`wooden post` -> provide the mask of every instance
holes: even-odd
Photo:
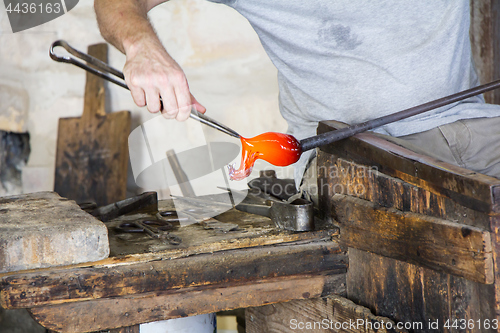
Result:
[[[295,300],[290,302],[267,305],[259,307],[250,308],[246,310],[246,333],[274,332],[278,333],[293,332],[311,332],[315,333],[338,332],[363,332],[367,333],[384,332],[408,332],[404,329],[398,329],[393,321],[387,318],[373,315],[369,309],[355,304],[351,301],[339,296],[334,295],[323,298],[319,298],[307,300]],[[419,331],[420,327],[415,325],[415,332]]]
[[[500,78],[500,2],[496,0],[470,0],[471,12],[470,36],[473,56],[481,83],[486,83]],[[489,103],[496,104],[500,104],[500,91],[496,90],[485,94],[485,100]]]

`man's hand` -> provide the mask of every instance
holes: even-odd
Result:
[[[104,38],[120,50],[126,54],[127,60],[123,70],[126,82],[131,91],[133,99],[138,106],[142,107],[147,105],[148,110],[153,113],[161,111],[164,117],[182,121],[188,118],[192,107],[203,114],[206,110],[190,93],[188,83],[184,73],[178,64],[172,59],[163,46],[149,22],[146,13],[152,8],[166,0],[95,0],[94,4],[100,29]]]
[[[127,60],[123,70],[126,82],[130,89],[135,103],[139,106],[146,106],[151,113],[155,113],[161,111],[163,116],[170,119],[174,118],[180,121],[184,121],[189,117],[192,106],[198,111],[203,113],[207,110],[190,94],[188,83],[184,73],[180,66],[170,56],[163,47],[157,40],[149,40],[146,38],[125,49]]]

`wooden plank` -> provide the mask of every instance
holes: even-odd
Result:
[[[84,101],[84,110],[81,118],[63,118],[59,120],[57,144],[55,181],[54,190],[62,196],[74,200],[78,203],[93,201],[100,205],[104,205],[124,199],[126,194],[127,171],[128,165],[128,135],[130,131],[131,119],[130,112],[126,111],[117,112],[106,115],[105,110],[105,92],[103,79],[87,72]],[[89,46],[88,53],[106,62],[107,58],[107,44],[101,43]]]
[[[318,164],[327,168],[319,174],[320,198],[320,206],[329,214],[333,206],[330,201],[335,191],[372,201],[379,205],[455,221],[472,226],[478,227],[477,231],[491,230],[490,237],[496,237],[497,233],[493,221],[499,214],[490,210],[498,207],[498,188],[496,179],[444,164],[413,153],[368,133],[359,138],[360,147],[355,147],[355,143],[341,143],[331,149],[319,152]],[[447,320],[474,320],[476,324],[472,332],[489,331],[477,325],[488,320],[498,319],[498,286],[484,284],[375,254],[350,248],[349,253],[350,264],[347,281],[349,298],[374,310],[376,314],[389,317],[398,321],[426,322],[438,320],[442,324]],[[341,171],[338,176],[331,177],[331,167]],[[495,239],[491,251],[497,265],[495,246]],[[383,247],[387,245],[383,240],[377,245]],[[427,329],[423,332],[433,332],[437,330]],[[346,235],[341,230],[341,240]],[[370,142],[374,142],[374,147],[370,147]],[[420,235],[419,230],[413,233]],[[360,242],[353,246],[359,247]]]
[[[318,182],[320,190],[320,204],[323,211],[328,211],[328,200],[336,193],[352,196],[371,201],[383,207],[393,207],[399,210],[412,212],[449,220],[464,224],[481,228],[485,230],[490,230],[490,217],[487,213],[479,212],[473,209],[465,207],[447,197],[434,193],[381,173],[376,168],[358,164],[321,151],[318,154]]]
[[[125,325],[129,325],[176,318],[260,305],[299,299],[315,298],[332,294],[345,294],[345,273],[334,275],[303,275],[255,281],[249,284],[235,284],[186,288],[182,290],[170,292],[150,293],[120,298],[70,303],[30,309],[31,314],[41,325],[54,331],[73,332],[83,332],[103,330]],[[78,313],[78,316],[68,316],[67,313]],[[95,318],[103,318],[96,322]]]
[[[495,286],[483,284],[420,267],[404,262],[360,250],[349,248],[349,256],[350,264],[347,279],[348,298],[359,304],[370,308],[378,315],[388,317],[397,322],[420,322],[426,324],[438,321],[439,327],[433,329],[426,326],[417,332],[436,332],[440,331],[453,332],[497,332],[491,326],[488,330],[483,325],[487,320],[491,323],[495,316],[494,308]],[[445,329],[444,324],[448,320],[465,320],[474,322],[471,328],[466,330],[450,329]]]
[[[471,0],[471,23],[470,32],[472,52],[475,62],[480,82],[490,82],[500,77],[500,2],[493,0]],[[499,223],[500,221],[498,216],[491,217],[491,229],[493,237],[493,250],[495,266],[495,277],[496,281],[495,288],[495,299],[494,306],[497,319],[500,321],[500,282],[500,260],[499,256],[500,252]],[[485,100],[489,103],[500,104],[500,91],[496,90],[485,94]]]
[[[268,278],[301,274],[310,274],[328,271],[332,273],[344,273],[347,268],[347,258],[337,242],[329,240],[310,243],[270,246],[249,249],[217,252],[213,254],[204,254],[173,260],[164,260],[142,263],[91,268],[57,269],[41,272],[11,274],[0,279],[0,296],[1,306],[5,308],[28,308],[45,305],[113,297],[118,297],[149,292],[157,292],[196,286],[234,282],[245,282]]]
[[[378,137],[372,133],[366,132],[332,144],[320,147],[322,151],[374,168],[383,173],[442,196],[450,198],[463,206],[479,211],[487,213],[491,212],[500,213],[500,180],[495,178],[480,174],[415,153],[407,149]],[[342,127],[342,124],[334,121],[322,121],[318,127],[318,133],[322,133]]]
[[[332,296],[307,300],[300,300],[246,309],[246,332],[250,333],[273,332],[277,333],[294,331],[301,332],[354,332],[358,333],[407,332],[404,328],[401,329],[397,328],[397,324],[387,318],[373,315],[370,310],[361,306],[357,305],[351,301],[342,297],[332,295]]]
[[[336,194],[331,199],[333,217],[339,224],[341,231],[341,242],[350,247],[356,248],[430,268],[437,271],[464,277],[473,281],[489,284],[494,283],[494,276],[490,233],[481,229],[460,224],[424,215],[401,211],[391,208],[382,208],[371,202],[357,198]]]
[[[481,83],[485,83],[493,81],[496,77],[494,76],[492,71],[494,58],[494,51],[492,35],[492,14],[491,7],[493,0],[470,0],[471,17],[470,30],[471,49],[477,72]],[[484,94],[485,100],[489,103],[494,103],[496,90]]]

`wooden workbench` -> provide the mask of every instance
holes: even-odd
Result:
[[[318,180],[322,221],[315,231],[300,233],[276,230],[268,218],[231,210],[211,220],[172,231],[183,240],[180,245],[169,245],[148,237],[116,233],[115,227],[122,222],[153,217],[149,211],[125,215],[106,223],[109,230],[110,257],[104,260],[70,266],[0,274],[0,305],[7,309],[27,308],[38,322],[53,331],[82,332],[133,326],[142,323],[246,307],[247,332],[288,332],[295,326],[329,321],[340,324],[360,320],[369,323],[406,323],[424,326],[407,330],[415,332],[496,332],[500,315],[499,252],[500,180],[447,164],[408,150],[373,134],[365,133],[321,148],[318,159]],[[334,122],[323,122],[318,129],[320,133],[339,126]],[[332,332],[343,331],[331,326],[327,328],[307,329],[308,332]],[[159,211],[174,209],[171,201],[161,201]],[[404,332],[404,329],[393,329],[386,332]],[[345,332],[358,332],[348,326]],[[460,329],[463,320],[467,329]],[[440,328],[429,327],[437,322]],[[363,328],[365,332],[377,331]]]
[[[169,245],[148,237],[116,233],[115,227],[122,222],[153,217],[150,212],[125,215],[106,223],[109,230],[110,258],[101,261],[70,266],[0,274],[0,305],[5,309],[27,308],[38,322],[53,331],[84,332],[132,326],[142,323],[246,307],[247,332],[288,332],[303,325],[327,322],[334,326],[313,328],[302,327],[309,332],[405,332],[404,328],[388,330],[352,329],[337,329],[334,324],[362,321],[368,323],[401,323],[424,326],[406,330],[412,332],[496,332],[500,315],[499,252],[500,180],[447,164],[408,150],[373,134],[365,133],[321,148],[318,158],[318,180],[322,220],[315,231],[300,233],[276,230],[268,218],[231,210],[211,220],[172,231],[183,240],[180,245]],[[320,133],[339,126],[334,122],[323,122],[318,129]],[[171,201],[161,201],[159,211],[174,209]],[[460,329],[464,320],[468,328]],[[440,327],[428,326],[437,322]]]
[[[218,216],[219,222],[237,224],[237,230],[224,232],[220,225],[208,223],[196,224],[179,228],[172,232],[183,240],[180,245],[171,245],[145,235],[116,233],[115,227],[122,222],[153,217],[147,212],[125,215],[106,223],[109,229],[110,257],[101,261],[69,266],[8,273],[0,275],[0,305],[7,309],[27,308],[38,322],[53,331],[76,332],[86,332],[135,325],[142,323],[238,308],[251,307],[292,300],[314,298],[332,294],[345,295],[345,279],[348,263],[346,254],[338,244],[338,229],[332,228],[303,233],[276,230],[268,218],[232,210]],[[160,201],[159,211],[174,209],[171,201]]]
[[[318,159],[318,185],[320,189],[320,211],[340,229],[339,243],[348,247],[349,267],[347,278],[347,298],[372,310],[375,314],[388,317],[396,322],[424,323],[423,329],[412,330],[416,332],[497,332],[500,325],[500,268],[499,264],[500,180],[448,164],[409,150],[372,133],[364,133],[339,142],[321,147]],[[340,128],[342,124],[329,121],[320,123],[318,133]],[[431,322],[439,322],[439,330],[428,327]]]

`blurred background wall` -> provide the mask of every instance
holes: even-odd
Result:
[[[63,39],[79,50],[86,51],[88,45],[104,41],[98,30],[93,9],[93,0],[80,0],[77,6],[66,14],[40,26],[16,33],[12,33],[3,3],[0,3],[0,131],[7,133],[25,133],[16,136],[17,144],[15,153],[19,156],[11,168],[9,175],[4,175],[0,187],[0,195],[53,190],[58,119],[65,117],[80,117],[83,109],[83,97],[86,73],[77,67],[52,61],[48,55],[49,46],[56,40]],[[262,48],[257,36],[247,21],[231,8],[201,0],[172,0],[153,9],[150,13],[150,18],[162,41],[176,61],[182,66],[188,78],[193,95],[208,109],[207,114],[238,131],[241,135],[249,137],[268,131],[286,132],[286,124],[278,111],[278,90],[275,69]],[[154,117],[146,108],[137,108],[126,90],[108,83],[107,112],[126,110],[132,111],[132,129]],[[125,56],[111,46],[109,53],[109,64],[121,70],[125,61]],[[140,191],[130,182],[130,192]],[[29,147],[25,143],[29,133]]]

